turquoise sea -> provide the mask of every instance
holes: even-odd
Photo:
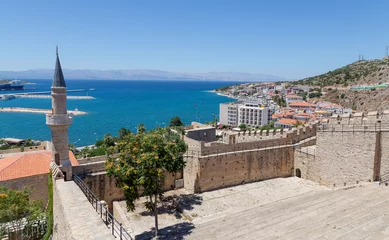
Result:
[[[104,134],[109,133],[115,136],[121,127],[125,127],[135,132],[137,124],[144,123],[148,129],[167,125],[172,117],[179,116],[185,124],[189,124],[196,119],[201,122],[213,121],[213,114],[219,114],[219,103],[233,101],[233,100],[208,91],[220,87],[235,84],[239,82],[203,81],[130,81],[98,80],[67,80],[67,89],[96,89],[87,93],[97,99],[90,100],[74,100],[68,99],[68,109],[73,110],[77,108],[81,111],[87,111],[87,115],[74,116],[72,125],[69,130],[69,142],[80,146],[92,144],[98,139],[103,138]],[[49,128],[45,123],[45,115],[36,113],[0,113],[0,137],[29,138],[41,140],[50,140],[51,136]],[[51,109],[51,99],[41,99],[19,98],[7,101],[0,101],[0,107],[17,107]],[[33,91],[50,91],[51,80],[32,80],[26,80],[37,84],[33,85],[26,85],[25,88],[37,88]],[[67,95],[87,95],[84,93],[71,93]]]

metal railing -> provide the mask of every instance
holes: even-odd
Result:
[[[74,174],[73,175],[73,180],[80,188],[87,198],[90,203],[91,203],[93,207],[100,216],[100,217],[107,226],[107,227],[111,229],[111,232],[114,237],[118,237],[120,240],[124,239],[127,240],[131,240],[133,239],[130,235],[122,225],[109,211],[107,207],[108,206],[103,206],[103,202],[98,199],[97,197],[89,188],[78,175]]]

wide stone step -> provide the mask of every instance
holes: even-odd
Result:
[[[196,231],[188,238],[199,239],[287,239],[311,239],[324,237],[317,234],[318,228],[326,231],[318,231],[324,233],[331,230],[331,224],[335,224],[338,219],[344,218],[345,222],[362,217],[362,221],[369,221],[369,215],[364,211],[378,204],[389,192],[386,188],[384,190],[376,184],[372,184],[362,187],[358,187],[346,190],[334,190],[314,191],[261,206],[257,206],[245,211],[239,213],[235,213],[223,218],[213,220],[210,224],[204,223],[200,224],[196,224]]]
[[[348,192],[348,194],[344,194],[346,190],[336,190],[339,196],[329,198],[325,196],[324,201],[320,201],[321,198],[318,198],[319,202],[315,201],[309,201],[297,208],[293,207],[296,203],[288,201],[291,208],[284,210],[280,210],[274,205],[274,211],[278,214],[264,215],[265,216],[270,216],[261,221],[253,221],[250,226],[245,228],[246,231],[238,231],[234,234],[230,235],[227,239],[237,239],[251,232],[253,234],[260,239],[274,239],[281,236],[286,231],[295,229],[301,227],[304,223],[314,221],[323,214],[327,214],[339,207],[346,206],[353,202],[357,194],[361,197],[365,195],[368,195],[375,191],[374,188],[359,194],[355,191]],[[351,194],[354,197],[350,197]]]

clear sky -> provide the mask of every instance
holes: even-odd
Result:
[[[329,71],[357,60],[359,54],[364,54],[366,59],[382,58],[389,43],[389,0],[305,0],[266,1],[192,0],[118,1],[78,0],[74,1],[2,0],[0,4],[0,70],[23,70],[39,68],[53,68],[55,63],[55,45],[59,45],[61,61],[64,68],[73,69],[151,69],[185,72],[231,71],[271,74],[293,79],[306,77]]]

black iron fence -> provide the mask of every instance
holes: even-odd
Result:
[[[122,225],[109,211],[107,207],[104,203],[104,202],[99,200],[96,195],[92,192],[79,176],[75,174],[73,174],[73,181],[78,185],[94,208],[108,228],[110,228],[113,236],[119,238],[120,240],[124,239],[127,240],[131,240],[133,239],[130,235]]]

